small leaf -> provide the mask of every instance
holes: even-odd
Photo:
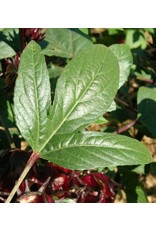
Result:
[[[155,126],[156,120],[156,88],[154,88],[140,87],[138,93],[137,101],[138,107],[138,111],[140,115],[140,117],[139,118],[146,127],[150,131],[154,138],[155,137],[156,139],[156,124]]]
[[[84,50],[92,46],[93,45],[91,41],[88,39],[86,35],[83,36],[81,31],[79,32],[71,29],[55,28],[48,28],[46,32],[45,42],[47,42],[47,44],[46,48],[42,51],[45,55],[52,56],[58,56],[68,58],[72,58],[82,50]]]
[[[43,139],[45,134],[45,126],[47,119],[48,112],[50,107],[51,100],[50,91],[50,85],[48,72],[45,61],[44,57],[41,53],[41,49],[39,45],[32,40],[26,47],[21,55],[21,59],[18,73],[18,77],[16,81],[15,89],[14,94],[14,111],[17,125],[20,131],[23,136],[33,149],[35,151],[39,150],[39,145],[42,144]]]
[[[145,165],[138,165],[140,166],[136,166],[133,170],[132,168],[132,172],[134,172],[138,174],[145,174]]]
[[[3,41],[1,41],[0,44],[0,59],[2,59],[14,56],[16,54],[14,50],[6,43]]]
[[[139,186],[136,186],[137,199],[137,203],[148,203],[147,196],[145,193],[145,192],[142,186],[138,185]]]
[[[144,49],[146,48],[148,43],[147,44],[147,39],[145,35],[145,31],[144,33],[143,29],[129,29],[127,30],[126,31],[126,41],[125,41],[128,46],[132,49],[134,49],[139,48]]]
[[[6,42],[11,48],[17,52],[20,52],[21,48],[21,42],[19,33],[19,29],[17,28],[5,28],[1,31],[0,32],[0,41]]]
[[[66,199],[59,200],[59,203],[75,203],[77,202],[73,200],[75,199],[66,198]]]
[[[94,45],[89,49],[81,53],[74,58],[65,68],[63,72],[57,82],[53,107],[51,114],[49,118],[51,121],[51,128],[53,131],[52,137],[59,129],[59,133],[67,133],[79,130],[83,128],[96,121],[103,113],[107,111],[115,96],[118,87],[119,71],[118,63],[116,58],[110,50],[106,47],[102,45]]]
[[[71,169],[83,170],[88,169],[93,169],[101,167],[109,167],[123,165],[129,165],[146,164],[152,161],[152,158],[149,153],[145,146],[136,140],[125,136],[105,133],[89,132],[78,134],[55,135],[52,139],[41,152],[41,156],[45,159],[53,162],[64,167]]]
[[[85,34],[88,35],[89,31],[88,28],[79,28],[80,31]]]
[[[131,52],[129,47],[127,46],[129,45],[123,44],[114,44],[109,47],[116,57],[118,61],[120,70],[119,85],[119,89],[122,86],[127,79],[129,75],[131,66],[133,64],[133,60]]]
[[[110,29],[106,29],[108,30],[108,34],[110,35],[114,35],[118,34],[123,31],[125,30],[122,28],[108,28]]]
[[[103,117],[102,115],[95,123],[98,125],[105,124],[103,123],[108,123],[108,120]]]

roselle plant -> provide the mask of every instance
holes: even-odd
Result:
[[[30,41],[26,46],[21,54],[17,77],[14,90],[14,114],[17,126],[22,136],[27,142],[32,150],[32,154],[28,161],[24,170],[15,186],[9,196],[6,202],[10,202],[26,175],[34,164],[39,158],[44,159],[66,168],[73,170],[89,170],[108,167],[132,165],[147,164],[151,162],[152,158],[147,149],[142,143],[132,138],[121,135],[104,132],[95,132],[87,131],[86,127],[95,122],[106,112],[110,109],[118,89],[125,81],[124,77],[129,74],[130,64],[125,65],[120,58],[123,50],[128,49],[127,46],[113,45],[109,47],[99,44],[93,45],[90,41],[85,49],[77,50],[70,55],[64,52],[62,55],[67,57],[69,60],[57,82],[53,100],[51,93],[51,89],[48,71],[44,56],[52,52],[61,56],[60,51],[53,48],[50,42],[47,48],[43,49],[34,41]],[[48,36],[44,39],[48,42]],[[130,55],[129,49],[127,54]]]

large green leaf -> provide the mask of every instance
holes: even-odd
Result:
[[[16,82],[14,99],[16,122],[23,136],[29,143],[34,150],[40,152],[44,147],[56,133],[67,133],[80,130],[99,118],[109,107],[116,93],[118,87],[119,69],[117,59],[109,49],[102,45],[96,45],[76,56],[65,68],[57,83],[54,102],[53,106],[50,109],[50,90],[49,79],[45,62],[44,57],[41,55],[39,46],[34,42],[30,42],[25,49],[22,55],[19,70],[19,75]]]
[[[92,132],[88,132],[84,133],[78,134],[55,135],[52,139],[41,152],[42,157],[55,163],[67,168],[80,170],[89,169],[94,169],[100,167],[109,167],[121,165],[128,165],[145,164],[151,162],[152,158],[149,153],[145,146],[136,140],[128,137],[113,134]]]
[[[0,41],[0,59],[2,59],[14,56],[16,54],[14,50],[5,42],[4,41]]]
[[[92,46],[92,42],[86,37],[88,36],[83,36],[83,32],[82,35],[80,30],[78,34],[78,31],[69,29],[57,28],[48,28],[46,32],[45,42],[47,42],[48,43],[45,49],[43,49],[43,53],[46,55],[51,56],[57,56],[69,58],[73,58],[79,51],[84,50]]]
[[[102,45],[94,45],[89,49],[83,52],[78,55],[68,64],[58,80],[56,89],[54,102],[50,117],[49,118],[51,121],[51,127],[53,131],[52,137],[59,129],[59,133],[67,133],[82,129],[98,119],[109,107],[113,100],[118,89],[119,71],[118,63],[116,58],[110,50],[106,47]]]
[[[146,126],[153,136],[154,137],[156,138],[156,88],[154,88],[140,87],[139,91],[138,92],[137,102],[138,106],[138,111],[140,115],[139,119],[143,122],[142,123]]]
[[[17,125],[21,132],[21,133],[35,151],[36,151],[40,148],[38,146],[42,143],[45,132],[45,126],[50,105],[51,101],[50,89],[50,85],[48,71],[45,62],[44,57],[41,53],[41,49],[39,45],[32,40],[27,46],[21,55],[21,59],[18,73],[18,77],[16,81],[14,96],[14,109],[16,121]]]
[[[127,46],[129,45],[123,44],[114,44],[109,47],[116,57],[118,61],[120,69],[119,87],[120,88],[124,83],[127,79],[129,75],[131,66],[133,62],[133,60],[131,52],[129,47]]]

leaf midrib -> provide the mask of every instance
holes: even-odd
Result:
[[[38,97],[38,93],[36,85],[37,85],[35,78],[35,65],[33,65],[33,74],[34,88],[36,100],[35,98],[36,110],[37,110],[36,114],[37,120],[37,125],[36,140],[37,140],[36,143],[35,149],[37,149],[39,137],[40,123],[40,118],[39,114],[40,116],[39,110],[38,99],[37,101]],[[35,62],[34,55],[35,57],[34,50],[32,53],[32,58],[34,64]],[[33,50],[33,47],[32,49]]]
[[[88,147],[92,147],[109,149],[113,149],[122,150],[131,151],[131,148],[123,148],[111,147],[111,148],[107,146],[103,146],[98,144],[83,144],[77,145],[69,144],[66,146],[60,147],[56,149],[52,150],[53,151],[59,151],[63,149],[71,148],[80,147],[85,147],[83,148]],[[140,153],[140,151],[136,151],[135,149],[136,154],[137,152]]]
[[[79,98],[69,112],[62,121],[61,123],[60,121],[60,125],[55,129],[47,140],[40,149],[39,152],[40,153],[44,148],[50,140],[60,128],[67,119],[72,112],[80,101],[81,99],[87,91],[93,82],[96,78],[99,72],[103,65],[102,63],[98,70],[93,80],[92,78],[89,85],[88,83],[88,87],[86,87],[86,88]],[[103,62],[104,62],[108,52],[108,50],[106,50],[105,57],[104,55]]]

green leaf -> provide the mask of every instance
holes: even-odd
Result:
[[[139,118],[142,122],[148,129],[150,131],[154,138],[156,138],[156,88],[154,88],[140,87],[138,93],[137,102],[138,106]]]
[[[143,190],[142,186],[138,185],[137,187],[136,185],[137,200],[137,203],[147,203],[148,202],[147,198],[147,194],[146,196],[144,189]]]
[[[51,64],[51,67],[50,65],[48,69],[49,73],[49,77],[52,78],[56,78],[60,77],[61,74],[64,68],[65,67],[61,67],[56,65]]]
[[[117,91],[118,85],[119,74],[119,70],[118,63],[116,58],[110,50],[106,47],[102,45],[94,45],[89,49],[81,53],[74,58],[65,68],[63,72],[57,82],[53,107],[51,114],[49,118],[51,121],[51,129],[53,130],[52,137],[59,129],[59,133],[67,133],[79,130],[85,127],[94,122],[107,111],[113,100]]]
[[[77,134],[55,135],[52,139],[41,152],[41,155],[43,158],[53,162],[67,168],[81,170],[89,169],[93,169],[101,167],[109,167],[121,165],[128,165],[145,164],[151,162],[152,158],[149,153],[145,146],[136,140],[125,136],[105,133],[91,132],[87,132],[85,133]]]
[[[84,50],[92,46],[93,45],[91,41],[88,39],[86,35],[83,35],[83,33],[81,31],[69,29],[57,28],[48,28],[46,32],[45,42],[47,42],[47,46],[42,50],[43,54],[50,56],[58,56],[68,58],[72,58],[82,50]]]
[[[114,44],[109,47],[116,57],[118,61],[120,69],[119,87],[120,88],[124,83],[127,79],[129,75],[131,66],[133,64],[133,60],[131,52],[129,47],[127,46],[129,45],[123,44]]]
[[[14,56],[16,54],[14,50],[6,43],[2,41],[0,43],[0,59],[2,59]]]
[[[88,35],[89,31],[88,28],[79,28],[80,31],[85,34]]]
[[[125,187],[124,191],[125,189],[127,199],[127,203],[147,203],[147,198],[142,185],[140,182],[140,178],[139,174],[135,173],[136,172],[131,171],[130,167],[124,166],[120,167],[118,167],[118,172],[120,176],[120,183]]]
[[[14,94],[14,111],[17,125],[21,133],[26,140],[35,151],[39,150],[39,146],[42,142],[44,137],[45,131],[45,126],[47,119],[48,112],[50,107],[51,100],[50,91],[50,85],[48,72],[45,61],[44,57],[41,53],[41,49],[39,45],[32,40],[26,47],[21,55],[21,59],[18,73],[18,77],[16,81],[15,89]]]
[[[67,198],[65,199],[59,200],[59,203],[75,203],[77,202],[73,200],[75,199],[71,199]]]
[[[40,47],[34,42],[30,42],[22,53],[19,71],[19,75],[16,82],[14,97],[14,107],[17,125],[23,136],[34,150],[40,152],[56,133],[67,133],[79,130],[85,127],[99,118],[109,107],[116,93],[118,86],[119,67],[116,58],[108,48],[102,45],[96,45],[76,56],[65,68],[57,83],[55,95],[54,103],[50,110],[50,89],[49,78],[44,58],[40,52]]]
[[[105,123],[109,123],[107,122],[109,121],[102,116],[97,120],[94,122],[98,125],[100,125]]]
[[[114,28],[116,29],[112,28],[109,28],[108,30],[108,34],[111,35],[109,36],[118,34],[123,31],[125,30],[122,28]]]
[[[116,108],[116,104],[115,101],[113,101],[110,106],[107,110],[107,112],[110,112],[116,110],[117,106]]]
[[[134,172],[138,174],[144,174],[145,172],[145,165],[140,165],[138,166],[137,166],[133,169],[131,170]]]
[[[144,31],[142,30],[144,29],[127,29],[126,34],[126,43],[131,49],[142,48],[140,49],[145,49],[147,47],[147,43]]]
[[[10,47],[17,52],[20,52],[21,50],[21,42],[19,33],[19,29],[17,28],[5,28],[1,31],[0,32],[0,41],[6,42]]]

